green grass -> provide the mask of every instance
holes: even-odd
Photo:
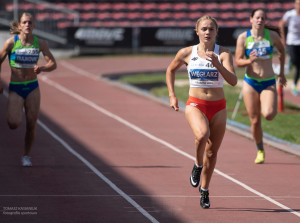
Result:
[[[292,104],[285,102],[285,109],[283,113],[278,113],[274,120],[270,121],[266,121],[263,117],[262,120],[262,125],[263,131],[278,138],[288,141],[292,143],[300,144],[300,132],[298,127],[300,118],[300,108]],[[120,78],[119,81],[126,83],[145,89],[149,90],[150,93],[158,97],[168,97],[168,91],[165,82],[165,74],[160,73],[158,74],[145,74],[131,75],[125,76]],[[240,93],[241,89],[239,86],[233,87],[226,84],[224,85],[225,97],[227,102],[228,118],[231,119],[232,113]],[[238,111],[234,120],[243,124],[250,126],[250,122],[246,111],[245,106],[242,100]],[[188,97],[189,85],[183,86],[175,86],[175,90],[178,100],[184,103],[187,101]],[[176,80],[188,80],[188,76],[184,73],[177,73],[176,76]],[[240,68],[235,70],[239,79],[242,79],[244,74],[244,69]],[[288,75],[287,78],[292,78],[292,75]]]

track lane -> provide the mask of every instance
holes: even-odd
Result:
[[[239,218],[255,220],[260,220],[265,218],[270,219],[272,212],[285,213],[284,219],[295,220],[292,216],[281,211],[274,206],[235,185],[218,175],[214,176],[211,189],[213,193],[211,199],[215,207],[209,210],[209,214],[203,216],[203,210],[199,209],[199,198],[196,191],[188,185],[188,177],[192,163],[178,154],[172,153],[161,145],[146,139],[122,126],[91,110],[75,100],[58,92],[45,84],[41,83],[42,95],[42,111],[46,118],[57,125],[54,129],[61,129],[70,135],[70,142],[74,139],[81,143],[75,148],[85,155],[90,153],[89,158],[97,167],[100,160],[105,160],[110,168],[133,183],[128,185],[111,174],[106,172],[119,185],[134,198],[142,203],[151,197],[158,203],[145,207],[163,222],[170,222],[165,218],[161,217],[168,213],[180,222],[196,222],[201,218],[208,223],[211,219],[217,222],[213,213],[224,216],[222,220],[227,219],[237,223]],[[67,73],[66,77],[55,75],[51,78],[69,89],[108,109],[123,118],[153,134],[160,137],[192,155],[193,151],[192,136],[182,114],[173,112],[164,106],[108,85],[98,81],[92,81],[70,73],[66,69],[62,73]],[[251,173],[254,164],[249,162],[249,155],[253,156],[249,148],[244,148],[245,138],[241,141],[242,148],[239,152],[234,149],[226,148],[231,145],[239,145],[239,140],[230,140],[225,145],[225,138],[240,138],[227,131],[221,151],[226,150],[220,154],[218,166],[222,164],[233,175],[245,180],[259,189],[263,189],[263,182],[252,179],[257,177]],[[236,172],[244,166],[248,167],[247,175]],[[144,193],[136,193],[136,187],[141,188]],[[299,161],[296,157],[295,162],[296,170]],[[81,87],[88,86],[89,92]],[[279,223],[282,218],[273,220]],[[291,181],[291,175],[285,178]],[[233,211],[237,217],[231,216]],[[74,141],[71,145],[78,145]],[[291,161],[289,155],[286,160]],[[231,156],[237,152],[238,155]],[[283,162],[281,158],[277,161]],[[112,140],[107,139],[112,136]],[[264,174],[265,169],[260,174]]]

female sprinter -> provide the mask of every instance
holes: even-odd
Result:
[[[174,91],[175,73],[183,64],[187,66],[190,83],[189,96],[185,109],[186,118],[194,134],[195,138],[196,158],[190,178],[190,182],[193,187],[199,186],[201,171],[202,173],[201,186],[198,188],[201,194],[200,205],[203,208],[209,208],[210,204],[208,191],[209,185],[216,163],[218,150],[220,146],[225,132],[227,115],[226,108],[226,103],[223,90],[223,80],[225,79],[229,84],[233,86],[237,84],[237,78],[234,70],[232,57],[230,51],[221,46],[217,45],[215,41],[218,31],[218,25],[215,19],[209,16],[203,16],[197,21],[195,30],[199,38],[199,44],[180,49],[174,59],[167,68],[166,75],[166,80],[169,92],[170,101],[170,105],[175,111],[179,111],[178,102]]]
[[[280,65],[279,84],[286,85],[286,80],[284,74],[285,52],[281,39],[278,33],[267,28],[265,24],[266,16],[265,12],[261,9],[256,9],[251,13],[250,21],[252,25],[251,29],[239,35],[236,45],[236,52],[235,57],[236,65],[242,67],[246,67],[246,73],[244,77],[243,92],[243,96],[245,104],[251,123],[251,131],[257,147],[257,155],[254,163],[259,164],[264,163],[265,157],[265,153],[263,145],[263,133],[261,125],[261,113],[265,118],[267,120],[271,120],[277,115],[277,101],[276,80],[272,65],[273,47],[277,48],[279,55]]]
[[[15,35],[5,42],[0,54],[0,67],[8,54],[9,58],[9,62],[11,69],[11,78],[9,86],[9,92],[7,108],[7,121],[10,128],[15,129],[22,123],[22,111],[24,106],[26,119],[26,131],[25,138],[24,155],[22,158],[22,166],[32,166],[29,154],[34,141],[36,129],[36,124],[40,107],[40,92],[37,77],[38,74],[42,72],[48,72],[56,69],[56,62],[48,47],[47,43],[33,35],[34,24],[32,15],[28,13],[22,13],[18,22],[12,22],[11,33]],[[42,66],[37,65],[40,51],[42,52],[46,61],[46,64]],[[0,89],[4,89],[3,88],[0,82]]]

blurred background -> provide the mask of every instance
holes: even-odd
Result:
[[[197,19],[206,14],[216,18],[220,27],[217,42],[222,45],[234,49],[237,36],[246,29],[250,27],[249,17],[252,10],[258,8],[263,8],[267,13],[267,23],[277,26],[284,13],[293,7],[293,0],[278,1],[274,0],[250,1],[241,0],[233,1],[220,0],[216,1],[193,0],[185,1],[146,0],[142,1],[132,0],[122,1],[112,0],[108,1],[102,0],[95,1],[75,0],[50,0],[46,1],[38,0],[0,0],[0,39],[3,43],[9,36],[9,25],[12,20],[18,20],[19,13],[25,11],[29,12],[34,16],[36,28],[34,33],[39,37],[47,40],[51,49],[75,50],[79,54],[111,54],[134,53],[158,53],[164,54],[177,52],[180,48],[198,43],[194,29]]]

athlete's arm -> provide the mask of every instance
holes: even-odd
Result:
[[[168,67],[166,71],[166,83],[168,88],[170,101],[170,107],[172,107],[175,111],[179,111],[178,100],[176,97],[174,88],[175,80],[175,74],[178,69],[184,64],[187,64],[187,58],[191,53],[191,51],[192,47],[188,47],[180,50],[178,52],[173,60]]]
[[[39,40],[40,51],[42,52],[46,61],[46,64],[41,66],[36,65],[34,69],[34,71],[37,75],[38,74],[41,72],[48,72],[53,71],[57,67],[55,58],[53,56],[49,49],[47,42],[43,40]]]
[[[2,64],[6,57],[13,47],[14,41],[14,39],[13,38],[9,38],[4,44],[0,52],[0,94],[4,93],[3,92],[3,87],[1,77],[1,70]]]
[[[279,35],[275,32],[270,30],[270,36],[273,43],[276,48],[277,48],[279,60],[280,62],[280,73],[278,79],[279,83],[285,86],[287,82],[284,74],[285,56],[285,49],[281,41],[281,39]]]
[[[237,83],[237,78],[235,73],[235,69],[234,69],[232,56],[229,50],[224,48],[225,47],[220,46],[220,51],[219,49],[221,63],[219,62],[218,57],[213,51],[210,51],[206,52],[206,59],[212,62],[212,63],[217,69],[221,74],[223,77],[230,85],[235,86]]]
[[[279,26],[281,40],[283,45],[286,46],[285,30],[285,28],[286,23],[282,18],[279,22],[278,28]]]

